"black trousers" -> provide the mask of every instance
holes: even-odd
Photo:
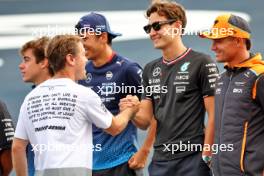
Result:
[[[91,175],[96,176],[143,176],[143,170],[138,170],[136,171],[130,168],[129,167],[127,162],[124,163],[115,167],[109,169],[99,170],[93,170],[93,174]]]
[[[202,159],[201,153],[196,153],[186,157],[167,161],[152,161],[149,167],[149,176],[211,176],[211,172],[209,167],[207,165]]]

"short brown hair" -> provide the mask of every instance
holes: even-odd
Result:
[[[33,40],[26,42],[22,47],[20,51],[20,54],[23,56],[25,52],[29,49],[32,49],[33,55],[34,55],[36,59],[36,63],[38,63],[42,61],[46,58],[45,54],[45,50],[48,45],[50,38],[45,36],[34,40]],[[51,68],[49,66],[49,71],[50,75],[53,75],[53,72]]]
[[[65,67],[66,60],[65,59],[68,54],[71,54],[75,56],[78,54],[78,43],[81,42],[81,38],[75,35],[57,35],[51,40],[47,48],[46,53],[48,59],[51,67],[54,72],[55,73],[61,70]]]
[[[181,5],[175,2],[163,1],[154,1],[154,3],[147,9],[146,14],[147,17],[150,17],[151,14],[156,12],[157,13],[161,16],[165,16],[168,20],[173,19],[175,19],[181,21],[182,25],[182,34],[184,31],[185,26],[186,28],[187,20],[184,7]]]

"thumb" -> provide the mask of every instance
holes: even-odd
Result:
[[[132,164],[134,160],[134,156],[133,156],[129,159],[128,164],[131,165]]]

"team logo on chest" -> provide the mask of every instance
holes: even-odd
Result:
[[[92,74],[91,73],[87,73],[86,77],[87,77],[85,81],[86,83],[90,83],[92,79]]]
[[[155,77],[161,75],[161,68],[160,67],[156,67],[153,71],[152,73],[153,77]]]
[[[113,73],[111,71],[107,71],[106,74],[106,78],[107,80],[111,80],[113,76]]]
[[[189,66],[190,62],[185,62],[181,67],[180,69],[182,73],[183,72],[187,71]]]

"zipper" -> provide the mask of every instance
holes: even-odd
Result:
[[[222,126],[223,126],[222,124],[225,112],[224,109],[225,111],[226,101],[226,95],[228,91],[230,88],[230,84],[232,80],[233,76],[233,72],[231,72],[231,74],[229,78],[228,86],[226,90],[224,95],[224,99],[222,107],[222,115],[220,120],[220,124],[219,137],[219,144],[221,144],[221,138]],[[220,175],[222,175],[221,172],[220,166],[218,163],[218,169],[220,173]],[[218,161],[218,162],[220,161],[219,158],[219,154],[217,155]]]
[[[248,122],[246,121],[244,125],[244,130],[242,142],[241,154],[240,159],[240,165],[241,171],[244,173],[245,172],[244,167],[244,157],[246,145],[247,133],[248,126]]]

